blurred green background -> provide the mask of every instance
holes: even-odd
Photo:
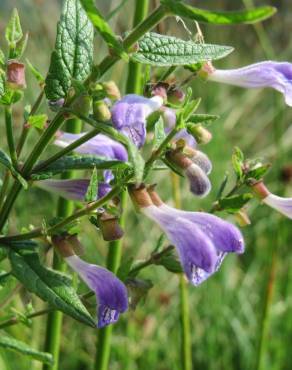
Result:
[[[209,370],[249,370],[287,370],[292,369],[291,351],[292,335],[292,286],[291,251],[292,239],[291,222],[271,210],[254,201],[247,207],[252,224],[243,230],[246,241],[246,253],[241,256],[228,256],[219,272],[198,288],[189,285],[193,368]],[[211,175],[213,189],[207,199],[199,200],[190,195],[186,181],[181,182],[183,207],[190,210],[209,209],[227,170],[231,173],[231,156],[233,146],[239,146],[248,157],[260,157],[274,164],[267,177],[268,188],[281,195],[292,196],[292,178],[284,175],[292,165],[292,110],[285,105],[281,95],[269,90],[246,90],[194,80],[192,84],[194,95],[202,97],[200,113],[220,114],[220,119],[212,126],[213,140],[204,149],[213,162],[214,169]],[[180,356],[180,329],[178,277],[160,267],[152,266],[142,272],[141,277],[151,279],[154,285],[144,303],[139,305],[136,310],[124,314],[114,329],[111,365],[110,370],[181,370]],[[235,47],[233,54],[214,65],[226,68],[232,68],[267,59],[292,61],[292,2],[287,0],[277,1],[254,1],[255,5],[269,4],[278,7],[278,13],[271,19],[258,26],[242,26],[224,27],[201,25],[206,42],[230,45]],[[0,47],[5,50],[4,29],[13,7],[17,7],[20,13],[23,29],[29,31],[30,37],[26,57],[45,74],[49,65],[50,53],[54,44],[57,21],[59,17],[61,1],[53,0],[0,0]],[[66,317],[63,328],[60,370],[86,370],[92,368],[95,350],[96,332]],[[129,204],[123,253],[124,257],[146,258],[150,253],[162,232],[142,216],[137,216]],[[11,232],[30,224],[39,225],[42,217],[54,217],[56,197],[35,188],[28,196],[24,191],[17,202],[13,215],[13,221],[10,225]],[[104,265],[108,247],[89,223],[85,221],[82,236],[86,249],[86,260]],[[42,349],[44,339],[45,317],[33,319],[29,328],[23,324],[12,326],[7,332],[37,348]],[[39,369],[41,365],[12,352],[0,350],[0,370],[18,370]],[[6,303],[12,291],[18,288],[14,281],[0,290],[0,316],[5,319],[15,312],[22,312],[26,309],[18,296],[12,300],[12,305]],[[121,35],[131,27],[134,0],[128,0],[111,22],[116,32]],[[252,5],[249,0],[200,0],[188,2],[205,8],[227,10],[242,8]],[[155,176],[159,192],[165,201],[172,203],[169,177],[163,173]],[[115,80],[122,90],[126,80],[126,66],[121,61],[105,76]],[[172,19],[164,22],[162,26],[163,32],[185,38],[189,37],[181,24]],[[38,86],[31,74],[27,72],[28,87],[26,91],[25,104],[32,104],[38,93]],[[106,15],[120,3],[116,0],[96,1],[98,5]],[[23,105],[17,104],[15,114],[16,136],[22,124]],[[95,52],[95,60],[100,61],[106,51],[102,42],[97,38]],[[37,310],[45,305],[34,297],[32,306]],[[257,359],[262,350],[263,357],[262,369],[257,369]],[[188,28],[195,34],[195,23],[187,22]],[[186,74],[178,71],[177,78],[180,82]],[[1,148],[6,146],[1,127]],[[35,137],[31,136],[27,149],[33,146]],[[42,111],[47,111],[44,104]]]

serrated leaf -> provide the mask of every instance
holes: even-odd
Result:
[[[23,34],[17,9],[15,8],[14,8],[10,19],[5,30],[5,36],[9,46],[11,47],[15,47],[15,44],[19,41],[20,41],[23,36]]]
[[[45,93],[49,100],[55,101],[66,96],[71,85],[71,80],[74,79],[82,81],[87,77],[91,70],[93,58],[93,27],[79,1],[80,0],[65,0],[64,3],[61,18],[58,24],[56,41],[55,45],[55,49],[52,54],[49,72],[46,79]]]
[[[124,168],[124,169],[129,167],[128,163],[116,160],[112,160],[105,157],[101,157],[93,155],[69,155],[61,158],[45,168],[44,170],[32,174],[31,178],[35,180],[40,179],[48,178],[53,175],[59,174],[71,170],[79,170],[92,169],[96,166],[96,169],[113,169]]]
[[[203,123],[207,124],[212,122],[218,119],[219,117],[218,115],[206,114],[192,114],[188,119],[188,123],[190,122],[194,124],[199,123]]]
[[[122,58],[127,61],[128,57],[127,53],[125,52],[121,43],[118,39],[105,19],[96,7],[93,0],[80,0],[83,7],[86,12],[88,17],[99,34],[100,34],[107,44],[109,48],[113,49],[114,52]]]
[[[147,33],[139,40],[139,48],[137,52],[131,55],[131,58],[138,63],[148,64],[156,66],[164,66],[183,65],[215,60],[225,57],[233,51],[233,47],[208,44],[199,44],[192,41],[185,41],[172,36],[161,35],[156,33]]]
[[[27,250],[23,251],[21,250],[15,251],[11,248],[9,255],[13,275],[30,291],[34,293],[53,307],[78,320],[90,326],[96,326],[94,321],[80,300],[76,292],[72,286],[72,282],[69,277],[56,271],[47,268],[41,265],[38,254],[36,252]]]
[[[27,123],[31,126],[38,129],[43,129],[48,119],[48,116],[45,114],[40,114],[38,115],[30,115],[28,118],[28,119]]]
[[[153,150],[157,150],[166,137],[164,126],[164,123],[162,117],[160,117],[156,123],[154,127],[154,137],[153,146]]]
[[[262,21],[272,16],[277,10],[276,8],[269,6],[264,6],[255,8],[251,10],[233,11],[211,11],[198,8],[188,5],[179,0],[161,0],[161,3],[168,8],[168,9],[172,14],[200,22],[215,24],[250,24]]]
[[[239,211],[247,202],[253,198],[253,195],[250,193],[245,193],[243,194],[230,196],[230,197],[223,198],[218,200],[219,208],[220,210],[224,210],[231,213],[235,213]]]
[[[240,148],[236,147],[235,147],[233,151],[232,158],[232,165],[235,173],[238,179],[241,180],[243,177],[243,166],[244,156]]]
[[[23,342],[9,336],[5,336],[1,335],[0,340],[0,347],[18,352],[24,355],[26,355],[36,360],[52,365],[54,361],[53,358],[52,354],[45,352],[41,352],[30,347],[30,346]]]
[[[97,199],[98,189],[98,179],[96,167],[94,167],[91,177],[90,181],[85,197],[85,201],[88,202],[92,202],[96,200]]]
[[[27,58],[26,61],[28,67],[40,85],[43,85],[45,83],[45,79],[38,69],[32,65],[32,64]]]
[[[0,149],[0,163],[5,166],[20,183],[26,190],[28,187],[28,185],[25,179],[21,176],[19,172],[16,171],[11,162],[10,159],[6,153]]]

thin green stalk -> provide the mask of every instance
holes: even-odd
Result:
[[[14,139],[13,129],[12,114],[12,108],[10,105],[5,107],[5,117],[6,133],[8,146],[10,154],[10,157],[13,165],[17,170],[17,157]]]
[[[192,370],[192,359],[191,346],[190,323],[189,300],[188,294],[187,283],[183,274],[181,274],[179,278],[180,294],[180,306],[181,328],[181,358],[182,370]],[[181,199],[179,179],[178,175],[172,172],[171,174],[172,178],[173,198],[176,208],[181,208]]]
[[[54,311],[49,314],[47,320],[46,336],[45,341],[45,352],[51,352],[54,358],[54,364],[52,367],[47,364],[44,364],[43,369],[46,370],[58,370],[59,366],[59,357],[61,340],[62,324],[63,314],[59,311]],[[74,202],[60,198],[58,204],[57,217],[67,217],[73,214],[74,208]],[[72,133],[77,133],[81,132],[82,122],[77,119],[67,120],[66,126],[66,130]],[[54,251],[53,264],[53,269],[59,271],[64,272],[66,268],[66,265],[63,259],[60,259]],[[74,177],[74,172],[70,171],[63,176],[64,179],[68,179]]]

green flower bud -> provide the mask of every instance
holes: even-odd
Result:
[[[119,100],[121,99],[121,95],[119,89],[114,81],[107,81],[109,82],[104,82],[103,81],[102,86],[105,92],[107,97],[113,100]]]
[[[210,142],[212,138],[212,134],[205,128],[201,125],[200,124],[197,124],[193,125],[189,125],[187,129],[188,133],[192,135],[194,137],[198,144],[206,144]]]
[[[106,103],[102,100],[98,100],[98,101],[93,102],[93,114],[95,119],[99,121],[104,122],[109,121],[111,118],[111,113],[109,108]]]

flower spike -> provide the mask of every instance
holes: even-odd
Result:
[[[98,306],[97,312],[98,322],[97,326],[100,328],[116,322],[118,319],[120,314],[125,312],[128,308],[128,299],[127,290],[124,284],[111,272],[103,267],[87,263],[78,257],[73,251],[69,242],[63,238],[54,237],[53,242],[56,247],[64,258],[66,262],[80,277],[96,295]]]

